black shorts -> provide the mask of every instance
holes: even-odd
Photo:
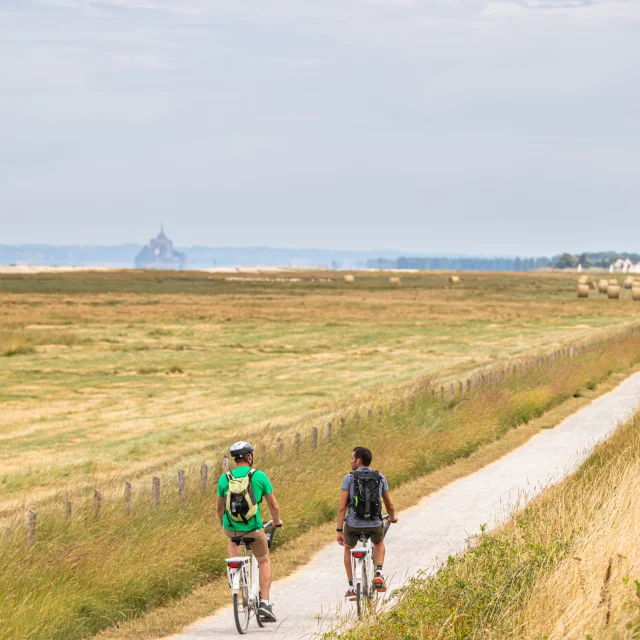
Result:
[[[350,526],[345,522],[343,525],[343,531],[345,539],[345,544],[349,547],[355,547],[362,532],[372,532],[371,540],[375,545],[383,541],[384,535],[384,523],[381,522],[379,525],[372,527],[355,528]]]

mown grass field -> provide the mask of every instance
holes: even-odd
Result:
[[[340,274],[324,272],[228,275],[185,272],[147,273],[121,272],[0,276],[0,509],[9,514],[18,502],[40,502],[69,484],[98,483],[114,476],[141,477],[162,468],[197,463],[224,445],[230,430],[251,434],[267,425],[282,430],[364,394],[376,393],[420,376],[446,377],[509,356],[534,353],[635,318],[639,307],[629,300],[576,299],[574,277],[548,274],[467,274],[459,287],[450,287],[444,274],[411,274],[403,276],[403,287],[391,286],[385,274],[359,274],[354,285],[345,284]]]

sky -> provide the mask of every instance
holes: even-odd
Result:
[[[392,249],[430,253],[550,255],[565,251],[603,250],[640,251],[640,2],[633,0],[1,0],[0,5],[0,244],[116,244],[147,241],[163,225],[177,245],[235,246],[262,245],[297,248]]]

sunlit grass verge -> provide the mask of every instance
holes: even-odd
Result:
[[[101,511],[96,512],[89,487],[84,500],[74,499],[74,511],[69,521],[61,519],[62,508],[40,508],[35,544],[27,546],[26,528],[22,519],[4,531],[0,546],[0,638],[74,639],[86,637],[104,628],[139,615],[221,574],[226,545],[216,522],[212,487],[204,497],[199,491],[197,473],[188,476],[186,501],[179,506],[173,475],[163,479],[162,505],[153,511],[147,485],[137,492],[132,515],[125,515],[120,495],[104,490]],[[616,371],[626,371],[640,361],[640,333],[632,334],[614,340],[573,359],[560,360],[556,365],[509,380],[482,393],[461,396],[447,404],[418,395],[414,406],[407,402],[404,409],[367,420],[348,419],[344,428],[336,428],[330,445],[322,437],[315,451],[305,438],[299,450],[288,440],[282,457],[272,440],[257,443],[258,465],[268,472],[276,489],[287,527],[281,531],[280,542],[285,542],[334,517],[339,484],[353,445],[365,444],[375,452],[374,466],[383,469],[393,487],[468,456],[482,445],[497,440],[511,428],[529,420],[603,380]]]
[[[450,558],[434,577],[417,578],[399,592],[399,603],[391,610],[342,635],[343,640],[355,640],[496,638],[640,638],[640,494],[637,487],[640,474],[640,413],[630,421],[621,427],[608,441],[600,445],[573,476],[546,491],[495,533],[483,532],[464,554]]]

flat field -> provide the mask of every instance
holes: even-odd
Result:
[[[598,331],[637,319],[640,306],[629,299],[611,300],[592,292],[590,299],[576,299],[574,276],[558,274],[464,274],[461,285],[449,286],[446,273],[402,273],[402,287],[390,284],[388,273],[357,273],[355,284],[346,284],[341,273],[323,272],[210,274],[201,272],[113,272],[0,276],[0,511],[11,512],[16,505],[44,500],[64,486],[124,477],[136,477],[176,465],[190,465],[215,456],[233,433],[251,434],[266,428],[284,430],[357,399],[392,393],[394,388],[422,376],[450,377],[500,359],[544,352],[552,347],[595,335]]]

